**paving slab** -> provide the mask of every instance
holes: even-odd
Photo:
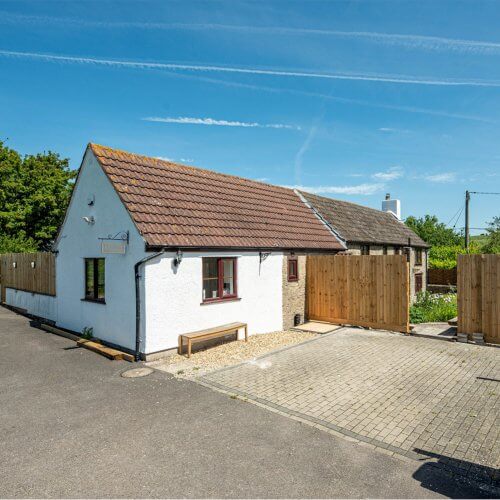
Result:
[[[500,349],[456,343],[441,342],[382,331],[346,328],[338,331],[264,357],[266,364],[245,364],[211,373],[201,378],[202,382],[258,402],[371,445],[417,460],[428,457],[446,464],[448,469],[470,476],[480,476],[498,485],[500,461]],[[468,444],[459,451],[459,444]]]
[[[308,332],[323,334],[332,332],[342,327],[339,325],[335,325],[328,323],[310,321],[294,327],[291,329],[294,330]]]

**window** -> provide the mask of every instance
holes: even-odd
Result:
[[[105,301],[105,258],[85,258],[85,300],[101,302]]]
[[[291,258],[288,258],[288,280],[289,282],[293,282],[298,281],[298,259],[293,257],[289,257]]]
[[[237,273],[236,258],[223,258],[211,257],[202,259],[203,275],[202,279],[203,283],[202,294],[204,302],[229,299],[237,297]]]
[[[421,248],[417,248],[415,251],[415,265],[422,265],[422,250]]]
[[[410,262],[411,250],[411,248],[409,247],[404,247],[403,251],[403,255],[405,255],[407,262]]]
[[[370,253],[370,246],[368,245],[361,245],[361,255],[369,255]]]
[[[423,288],[423,277],[422,273],[418,273],[420,274],[415,274],[415,293],[421,292]]]

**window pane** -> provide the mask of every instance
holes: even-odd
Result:
[[[218,298],[218,279],[216,278],[209,278],[207,279],[203,279],[203,300]]]
[[[204,279],[209,278],[217,278],[218,274],[218,259],[216,258],[203,258],[203,277]]]
[[[234,294],[234,260],[223,260],[223,296],[232,295]]]
[[[85,297],[89,297],[94,298],[94,272],[93,259],[85,259]]]
[[[101,258],[102,259],[96,259],[97,261],[97,275],[98,283],[97,298],[102,299],[106,298],[105,297],[105,259]]]

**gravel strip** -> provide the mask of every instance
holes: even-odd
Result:
[[[217,369],[237,364],[257,357],[279,348],[298,343],[317,337],[318,334],[308,332],[288,331],[279,331],[266,334],[250,335],[247,343],[243,340],[233,341],[193,353],[189,359],[184,355],[175,354],[160,360],[149,362],[147,365],[183,378],[190,378],[203,375]]]

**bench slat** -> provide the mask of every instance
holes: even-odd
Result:
[[[182,355],[183,345],[183,339],[187,340],[188,354],[188,359],[191,355],[191,349],[193,341],[201,341],[220,336],[226,335],[230,333],[237,332],[240,328],[244,328],[245,332],[245,341],[248,341],[248,332],[247,323],[235,322],[203,330],[188,333],[179,335],[178,353]]]
[[[184,334],[181,334],[182,337],[187,338],[193,338],[209,334],[223,332],[221,331],[233,330],[245,327],[247,323],[238,323],[234,322],[236,323],[231,323],[203,330],[201,330]]]

